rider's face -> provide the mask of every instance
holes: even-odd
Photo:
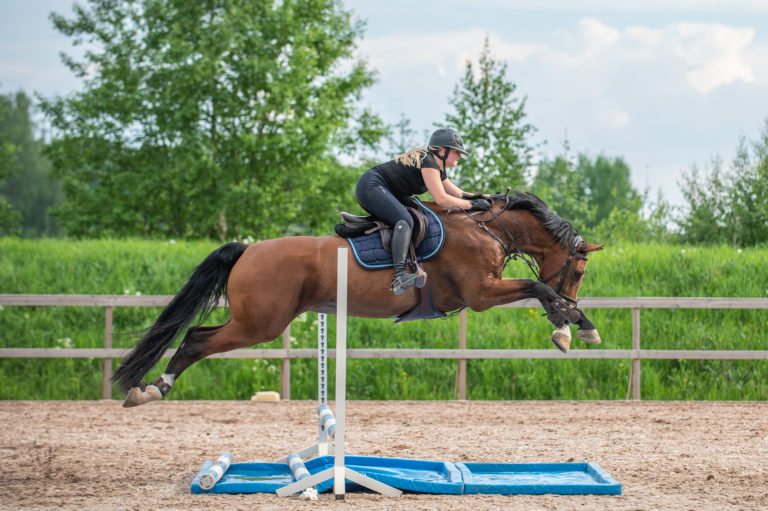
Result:
[[[446,159],[446,167],[450,168],[455,167],[458,163],[462,155],[458,150],[454,149],[450,149],[449,153]]]

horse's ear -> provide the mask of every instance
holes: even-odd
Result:
[[[589,243],[582,241],[577,245],[576,250],[577,252],[588,253],[601,250],[604,248],[604,245],[598,245]]]

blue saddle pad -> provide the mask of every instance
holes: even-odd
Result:
[[[383,247],[379,231],[370,234],[351,238],[345,237],[351,249],[358,264],[367,269],[383,269],[392,267],[392,256]],[[435,256],[443,246],[445,239],[445,232],[443,224],[439,216],[419,201],[420,210],[426,214],[428,221],[427,234],[422,243],[415,249],[417,261],[425,261]]]

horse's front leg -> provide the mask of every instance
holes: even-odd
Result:
[[[601,344],[601,339],[594,324],[587,318],[583,311],[577,308],[572,309],[579,314],[579,318],[575,321],[571,321],[579,326],[577,333],[579,339],[590,344]]]
[[[587,321],[585,316],[572,307],[550,287],[544,283],[528,279],[489,279],[484,287],[471,302],[469,305],[473,310],[480,311],[499,305],[529,298],[537,298],[547,314],[547,318],[557,329],[553,331],[551,339],[557,348],[566,354],[570,347],[571,339],[569,322],[578,322],[582,317]]]

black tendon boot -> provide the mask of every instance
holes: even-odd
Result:
[[[394,273],[392,283],[390,290],[396,295],[402,294],[409,288],[415,285],[420,276],[419,274],[406,272],[406,259],[411,238],[412,231],[406,221],[399,220],[394,228],[391,243],[391,252],[393,260],[393,265]]]

